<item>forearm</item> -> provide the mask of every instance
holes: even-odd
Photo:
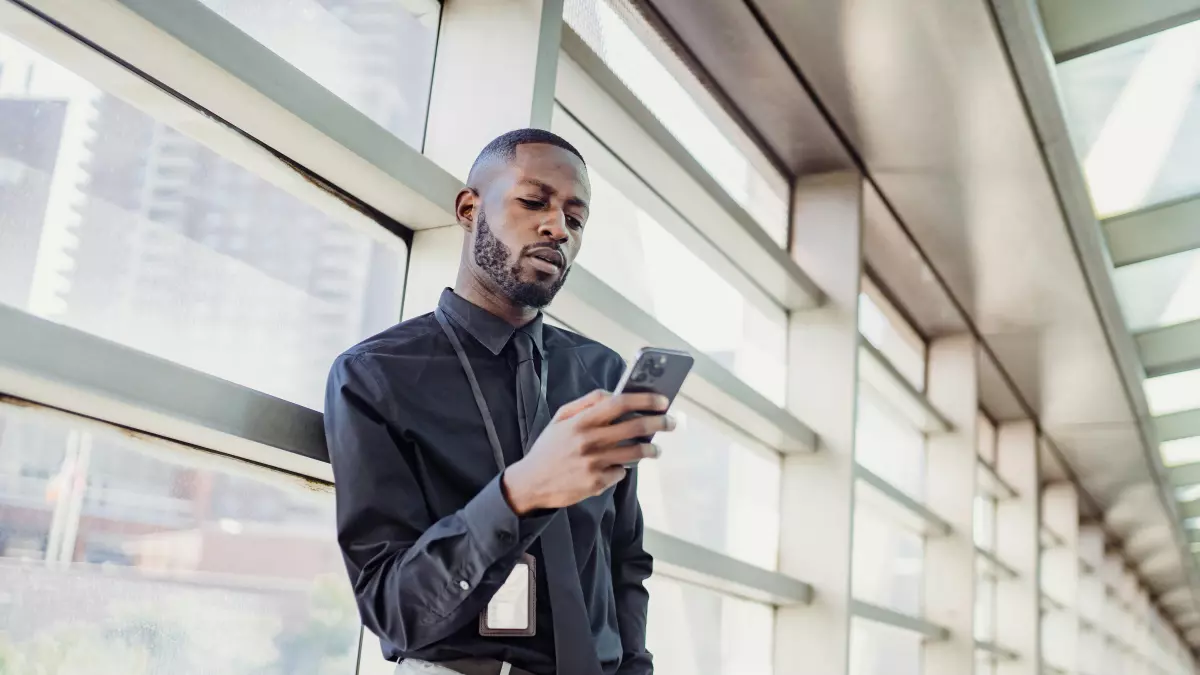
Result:
[[[497,477],[461,510],[437,522],[408,547],[395,546],[385,542],[368,548],[379,550],[383,554],[372,556],[356,577],[355,592],[365,625],[404,651],[420,648],[447,637],[475,619],[506,578],[520,555],[545,526],[546,518],[518,518],[506,503]],[[361,558],[366,551],[360,549],[355,557]]]

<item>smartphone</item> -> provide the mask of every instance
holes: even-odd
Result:
[[[694,363],[694,358],[687,352],[662,348],[647,347],[640,350],[621,378],[614,393],[654,393],[662,395],[672,402],[680,390]],[[640,415],[655,415],[663,413],[653,411],[645,411],[624,415],[613,423],[621,422]],[[630,443],[649,443],[653,437],[631,439]]]

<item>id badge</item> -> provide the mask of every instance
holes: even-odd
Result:
[[[524,553],[513,569],[508,578],[492,598],[480,616],[479,628],[481,636],[530,637],[536,635],[536,568],[535,559],[529,553]]]

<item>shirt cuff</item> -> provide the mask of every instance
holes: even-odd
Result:
[[[543,531],[555,511],[541,511],[520,518],[516,515],[503,493],[502,473],[487,484],[463,509],[464,519],[481,549],[495,559],[499,559],[520,544],[522,551]]]

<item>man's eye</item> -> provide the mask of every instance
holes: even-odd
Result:
[[[518,199],[526,208],[533,209],[539,209],[544,208],[545,202],[537,200],[523,199]]]
[[[582,229],[583,225],[581,220],[573,216],[567,216],[566,219],[567,224],[573,229],[578,230]]]

